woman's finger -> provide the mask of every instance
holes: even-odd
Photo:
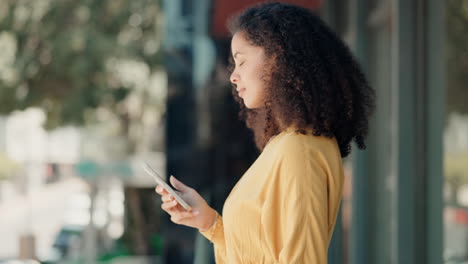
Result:
[[[182,193],[185,193],[191,190],[192,189],[181,182],[172,175],[171,175],[169,179],[171,183],[175,188],[177,190]]]
[[[188,218],[191,218],[199,214],[198,211],[193,211],[187,212],[189,211],[185,211],[177,213],[171,215],[171,222],[172,220],[175,224],[176,223],[180,224],[181,222],[182,221]]]
[[[168,202],[174,200],[174,197],[171,195],[165,195],[161,196],[162,203],[163,202]]]
[[[157,185],[155,189],[155,190],[158,194],[165,195],[169,194],[161,185]]]
[[[167,211],[178,205],[177,201],[175,200],[172,201],[163,203],[162,202],[161,208],[166,211]]]

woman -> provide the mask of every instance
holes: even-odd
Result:
[[[352,140],[356,142],[359,148],[365,148],[364,142],[368,128],[368,119],[374,107],[374,93],[345,44],[315,15],[307,9],[282,3],[266,3],[249,8],[231,22],[233,36],[231,44],[232,58],[235,64],[230,80],[234,87],[234,95],[241,107],[240,115],[254,132],[256,145],[261,151],[260,156],[236,184],[225,202],[222,217],[206,203],[196,191],[172,177],[169,180],[194,209],[190,212],[185,211],[174,198],[159,186],[155,189],[162,197],[162,208],[171,215],[171,220],[175,223],[197,228],[205,237],[214,243],[216,263],[326,263],[328,246],[333,232],[342,195],[343,177],[342,158],[350,153]]]

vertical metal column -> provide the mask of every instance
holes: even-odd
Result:
[[[427,264],[436,264],[443,263],[442,253],[444,245],[443,242],[443,222],[442,218],[443,206],[442,192],[443,182],[443,131],[444,115],[445,93],[445,69],[444,42],[446,37],[444,27],[445,29],[444,11],[445,1],[435,0],[427,0],[427,13],[427,34],[424,40],[427,44],[426,53],[426,76],[426,86],[427,90],[426,95],[426,122],[425,127],[426,135],[426,139],[425,143],[426,147],[425,159],[426,163],[426,183],[427,187],[425,200],[427,210],[425,216],[427,220],[426,229],[426,236]]]
[[[415,15],[416,6],[415,1],[400,0],[396,0],[393,11],[394,17],[394,35],[392,48],[393,50],[392,72],[394,73],[393,78],[393,89],[398,92],[397,113],[398,122],[397,135],[397,190],[396,201],[397,225],[396,252],[397,256],[396,263],[403,264],[410,264],[417,263],[415,257],[415,249],[416,243],[414,219],[416,209],[414,192],[417,188],[415,182],[418,164],[416,153],[417,145],[416,131],[418,123],[416,116],[417,97],[416,92],[416,44],[415,32],[416,26]]]
[[[352,220],[350,241],[350,260],[352,264],[365,264],[372,263],[370,257],[371,253],[370,246],[371,219],[372,219],[369,205],[370,199],[370,190],[368,166],[369,166],[369,150],[359,150],[354,146],[353,155],[353,174],[352,207]],[[368,47],[367,21],[368,17],[368,4],[367,0],[354,0],[351,6],[352,10],[352,17],[355,34],[354,41],[354,51],[364,72],[368,73],[367,51]],[[369,141],[368,146],[372,145]]]
[[[395,88],[398,92],[398,154],[397,215],[397,264],[424,263],[442,263],[442,192],[442,148],[444,72],[442,47],[444,38],[443,31],[443,2],[434,0],[420,0],[416,1],[396,0],[394,12],[396,17],[394,21],[395,35],[394,56]]]

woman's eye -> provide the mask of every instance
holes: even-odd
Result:
[[[239,64],[239,67],[243,65],[245,63],[243,62]]]

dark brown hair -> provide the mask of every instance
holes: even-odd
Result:
[[[233,87],[233,96],[240,106],[239,116],[254,133],[257,147],[262,151],[270,138],[291,126],[295,126],[298,133],[304,134],[311,128],[315,136],[336,137],[342,157],[346,157],[351,151],[350,143],[354,140],[359,148],[365,148],[365,141],[368,131],[368,120],[374,108],[375,94],[345,43],[316,15],[307,9],[292,5],[274,2],[260,4],[249,8],[231,20],[229,25],[232,35],[239,32],[253,45],[262,47],[267,58],[274,58],[273,65],[268,66],[263,79],[267,88],[264,108],[247,109]]]

